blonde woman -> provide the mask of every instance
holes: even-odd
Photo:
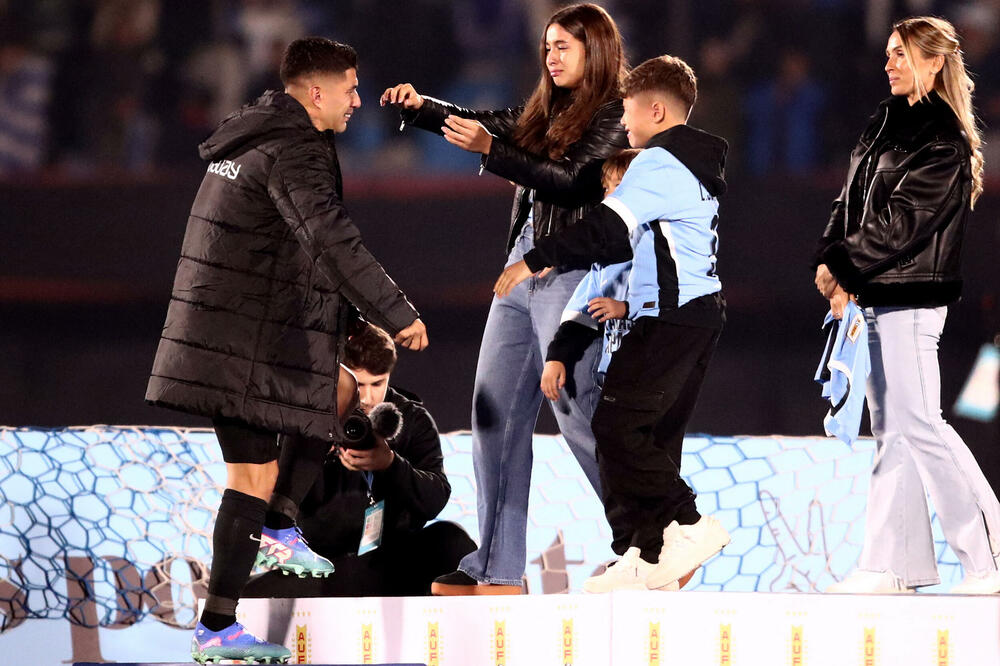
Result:
[[[885,68],[892,96],[881,104],[852,154],[848,177],[817,250],[815,284],[839,318],[850,298],[863,307],[868,326],[872,372],[867,384],[867,397],[877,449],[868,500],[865,543],[856,571],[827,591],[866,593],[906,592],[939,582],[925,493],[929,493],[946,539],[965,569],[965,579],[950,590],[954,593],[997,593],[1000,589],[996,558],[1000,544],[1000,505],[968,447],[941,415],[938,345],[949,305],[961,296],[960,251],[967,218],[983,187],[981,140],[972,109],[972,86],[953,25],[940,18],[916,17],[895,24],[887,43]]]

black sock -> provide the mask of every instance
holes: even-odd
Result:
[[[267,527],[271,529],[281,530],[293,527],[296,523],[293,518],[279,511],[274,511],[269,508],[266,514],[264,524]]]
[[[231,615],[222,614],[204,610],[200,619],[201,624],[211,631],[219,631],[231,625],[236,622],[235,614]]]
[[[298,436],[281,436],[280,441],[279,471],[274,491],[268,506],[264,524],[270,529],[286,529],[295,525],[298,507],[306,496],[321,472],[324,458],[330,447],[329,442],[317,439]]]
[[[213,533],[213,557],[208,588],[209,597],[200,621],[210,630],[217,631],[235,622],[235,602],[249,577],[259,546],[259,541],[267,504],[261,499],[230,489],[226,489],[221,501]]]

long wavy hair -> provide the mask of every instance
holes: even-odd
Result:
[[[622,85],[627,69],[621,35],[614,21],[604,9],[596,5],[587,3],[568,6],[555,13],[546,24],[540,41],[539,54],[542,72],[537,85],[518,120],[513,136],[518,145],[533,153],[547,155],[552,159],[560,159],[568,146],[580,138],[596,110],[602,104],[621,96]],[[561,88],[555,85],[546,68],[545,38],[547,29],[556,23],[583,43],[585,50],[584,74],[580,84],[574,89]]]
[[[925,58],[932,58],[941,54],[944,58],[944,67],[935,75],[934,88],[953,110],[969,143],[972,152],[971,163],[973,186],[971,201],[973,206],[983,190],[984,159],[982,151],[982,136],[975,117],[972,100],[972,96],[975,86],[966,68],[958,37],[954,26],[946,20],[937,17],[921,16],[904,19],[894,24],[892,29],[899,34],[905,56],[912,70],[914,65],[913,48],[919,49]],[[919,77],[915,77],[918,95],[922,97],[927,94]]]

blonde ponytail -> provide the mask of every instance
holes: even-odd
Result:
[[[983,190],[984,157],[982,151],[982,137],[973,109],[972,96],[975,86],[966,68],[955,28],[950,22],[940,18],[923,16],[906,19],[895,24],[893,28],[900,36],[906,58],[913,68],[912,48],[918,48],[927,59],[940,54],[944,59],[944,66],[935,76],[934,88],[954,112],[969,143],[971,151],[972,191],[970,205],[974,206]],[[927,93],[917,79],[918,93],[922,96]]]

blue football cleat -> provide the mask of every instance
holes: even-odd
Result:
[[[274,644],[258,638],[250,633],[239,623],[235,623],[217,632],[211,631],[198,622],[192,641],[191,653],[194,660],[199,663],[218,663],[224,660],[241,660],[249,664],[286,663],[291,656],[291,651],[283,646]]]
[[[330,561],[311,550],[298,528],[293,526],[285,529],[274,529],[262,527],[260,546],[254,564],[269,568],[276,568],[286,575],[294,574],[302,578],[308,577],[325,578],[334,572],[334,566]]]

